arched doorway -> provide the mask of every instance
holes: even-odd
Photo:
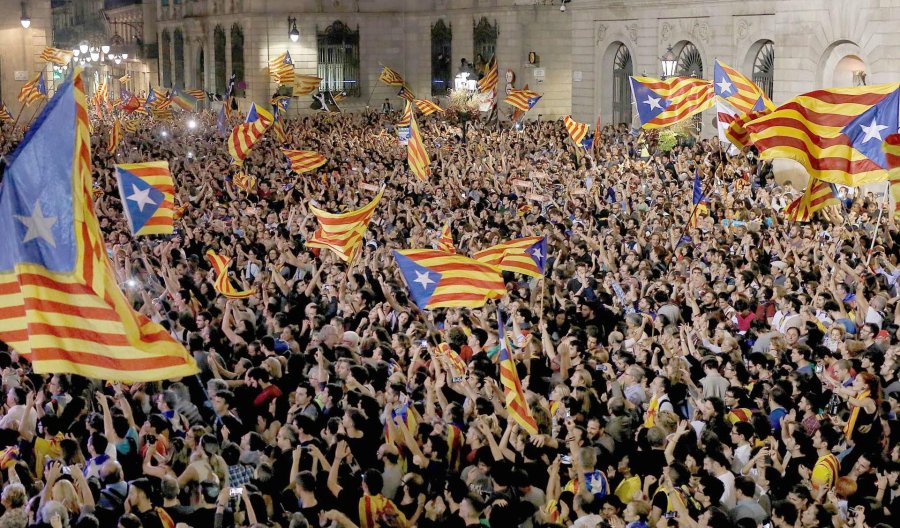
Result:
[[[774,84],[774,62],[775,60],[774,43],[769,40],[763,42],[756,54],[753,65],[752,74],[752,80],[763,92],[770,99],[772,100]]]
[[[849,87],[876,84],[869,77],[868,61],[863,49],[852,41],[842,40],[830,44],[824,51],[818,65],[817,71],[816,86],[825,88],[836,87]]]
[[[847,55],[840,59],[834,68],[833,81],[833,86],[838,87],[848,87],[863,86],[867,84],[867,75],[865,62],[859,57],[855,55]]]
[[[630,125],[632,118],[632,99],[630,78],[633,74],[633,63],[630,51],[625,44],[619,43],[615,53],[613,64],[612,87],[612,124],[617,125],[621,123],[626,123]]]

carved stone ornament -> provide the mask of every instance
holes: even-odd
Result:
[[[708,42],[709,38],[709,26],[707,22],[695,21],[689,32],[692,36],[704,42]]]
[[[626,26],[626,29],[630,38],[633,42],[637,42],[638,32],[638,27],[637,23],[633,23]]]
[[[661,29],[661,36],[664,41],[668,41],[672,33],[673,27],[669,22],[664,22]]]
[[[736,32],[737,40],[741,41],[745,40],[748,36],[752,28],[752,24],[749,20],[741,19],[737,25]]]
[[[597,37],[596,44],[599,45],[605,40],[605,36],[608,29],[607,25],[601,24],[597,26]]]

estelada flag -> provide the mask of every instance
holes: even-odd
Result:
[[[152,161],[132,164],[117,164],[116,175],[124,211],[133,235],[137,236],[148,235],[171,235],[174,230],[173,224],[174,208],[174,184],[167,161]]]

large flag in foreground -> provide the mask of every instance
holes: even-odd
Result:
[[[373,215],[374,211],[383,195],[384,189],[383,186],[371,202],[359,209],[345,213],[331,213],[310,205],[310,210],[317,218],[319,227],[307,243],[307,247],[329,249],[345,262],[351,263],[362,244],[364,234]]]
[[[478,252],[473,255],[475,259],[491,266],[495,266],[504,271],[516,272],[535,277],[543,277],[547,255],[547,246],[545,237],[523,237],[498,244]]]
[[[679,122],[689,117],[712,107],[715,103],[713,86],[711,81],[686,77],[676,77],[664,80],[644,77],[631,77],[632,92],[641,126],[648,129],[665,127]]]
[[[738,115],[767,110],[774,110],[775,106],[765,93],[753,82],[735,69],[717,60],[714,69],[714,78],[715,94],[724,100],[736,110]]]
[[[431,309],[443,307],[468,307],[475,308],[483,306],[488,299],[499,298],[506,294],[504,282],[497,268],[461,255],[446,253],[430,249],[411,249],[394,251],[394,257],[409,289],[410,297],[420,309]]]
[[[256,293],[254,289],[239,291],[231,284],[228,274],[228,268],[232,259],[229,257],[218,255],[211,248],[206,254],[216,275],[214,286],[215,291],[230,299],[243,299],[251,296]]]
[[[132,164],[117,164],[116,175],[124,211],[133,235],[171,235],[173,231],[174,201],[174,184],[167,161],[152,161]]]
[[[505,328],[501,312],[498,309],[497,316],[500,347],[498,358],[500,373],[500,382],[503,387],[507,412],[528,435],[536,435],[538,431],[537,425],[525,398],[524,392],[516,369],[516,365],[509,348],[505,332]]]
[[[796,96],[770,113],[743,125],[763,159],[785,158],[794,160],[803,165],[812,177],[833,183],[854,186],[887,180],[886,163],[882,143],[884,137],[898,130],[900,107],[900,83],[887,84],[849,88],[822,89]]]
[[[841,205],[840,201],[837,197],[838,194],[834,184],[818,180],[811,178],[806,189],[801,197],[796,199],[785,208],[785,214],[788,220],[800,222],[808,222],[816,211],[828,206],[835,205]]]
[[[170,379],[195,374],[198,370],[192,357],[165,329],[132,310],[116,282],[91,199],[89,123],[82,74],[79,70],[63,83],[14,153],[9,156],[0,195],[0,262],[0,338],[30,360],[36,373],[71,373],[93,378],[131,382]]]
[[[896,205],[900,203],[900,133],[896,133],[887,136],[883,145],[883,150],[885,151],[886,163],[889,173],[890,190],[895,202],[895,210],[894,215],[895,219],[900,217],[900,206]]]

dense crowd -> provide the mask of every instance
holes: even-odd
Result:
[[[0,353],[5,404],[0,422],[1,528],[44,526],[151,528],[164,526],[519,527],[679,527],[872,528],[900,523],[898,420],[898,230],[890,211],[876,227],[880,200],[850,191],[840,211],[806,224],[787,223],[782,210],[790,199],[753,155],[727,156],[712,139],[660,152],[653,136],[610,125],[589,153],[571,143],[561,121],[529,122],[520,128],[470,121],[465,136],[452,115],[424,118],[421,126],[435,174],[424,184],[410,175],[392,124],[399,115],[369,112],[362,114],[321,113],[286,121],[287,147],[318,151],[330,161],[315,173],[294,175],[269,134],[244,163],[259,185],[249,193],[232,185],[230,159],[212,113],[196,114],[199,126],[148,123],[125,138],[115,157],[105,152],[107,126],[94,124],[93,153],[96,207],[120,283],[138,310],[167,328],[194,355],[202,372],[194,378],[127,385],[63,375],[35,375],[13,350]],[[442,227],[449,220],[457,252],[468,254],[514,237],[544,235],[548,242],[548,265],[543,280],[505,273],[508,295],[479,309],[420,310],[411,302],[390,250],[435,246]],[[167,159],[176,180],[179,217],[173,237],[131,237],[113,177],[113,163]],[[348,266],[328,251],[312,252],[303,246],[317,226],[309,204],[338,213],[366,204],[383,181],[387,187],[356,261]],[[507,335],[539,434],[529,435],[508,415],[498,373],[497,310],[509,321]],[[258,292],[244,301],[216,295],[206,250],[233,257],[232,282]],[[694,173],[700,175],[710,212],[690,227]],[[445,342],[467,363],[463,374],[434,353]],[[6,129],[0,152],[13,148],[17,135]]]

